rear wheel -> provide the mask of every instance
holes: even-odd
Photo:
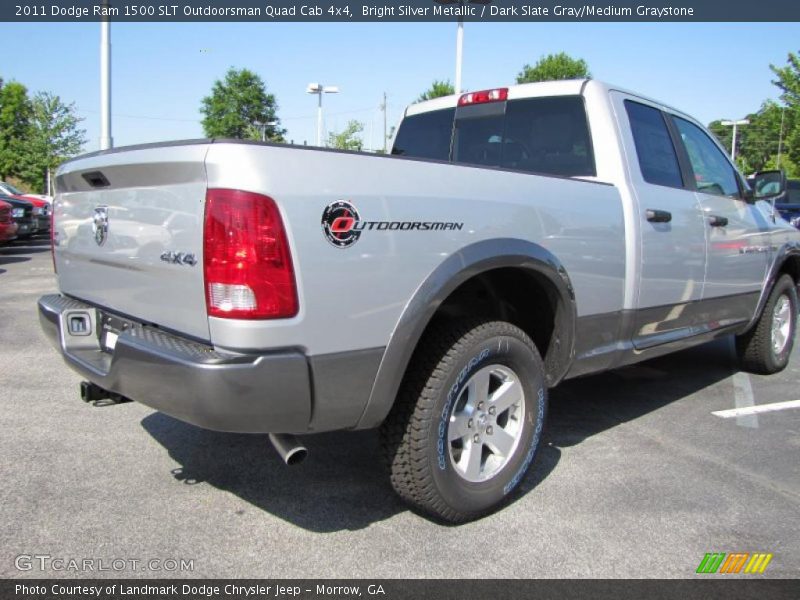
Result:
[[[778,279],[773,288],[756,325],[748,332],[736,338],[736,346],[742,368],[747,371],[760,374],[771,374],[783,370],[788,363],[793,348],[798,310],[798,301],[796,287],[793,279],[788,275],[783,275]]]
[[[479,517],[499,505],[517,486],[528,469],[539,446],[547,409],[547,392],[541,358],[531,339],[520,329],[505,321],[468,320],[454,323],[434,325],[420,343],[420,349],[412,361],[395,405],[382,429],[384,450],[390,466],[392,484],[400,496],[423,511],[450,522],[459,522]]]

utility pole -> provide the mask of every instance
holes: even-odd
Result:
[[[726,126],[732,126],[733,128],[732,134],[731,155],[731,160],[735,160],[736,149],[737,131],[737,126],[744,125],[748,125],[750,122],[746,119],[742,119],[738,120],[724,120],[720,122],[721,125]]]
[[[379,106],[383,113],[383,151],[385,155],[387,152],[387,136],[388,138],[387,129],[387,95],[385,91],[383,94],[383,103]]]
[[[101,21],[100,58],[100,87],[101,133],[99,143],[101,150],[113,148],[113,140],[111,128],[111,56],[110,25],[109,16],[103,16]],[[109,6],[109,0],[103,0],[103,7],[107,9]],[[104,11],[107,15],[108,11]]]

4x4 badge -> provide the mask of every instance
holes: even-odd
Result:
[[[194,266],[198,263],[194,253],[175,252],[171,251],[165,251],[160,256],[160,260],[172,264]]]

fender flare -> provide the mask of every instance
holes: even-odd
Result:
[[[757,306],[754,315],[743,332],[747,332],[757,323],[760,318],[772,289],[778,278],[785,263],[792,258],[796,258],[800,259],[800,242],[796,241],[792,241],[784,244],[777,249],[775,255],[764,282]]]
[[[404,309],[393,331],[384,353],[366,406],[356,427],[362,429],[376,427],[384,420],[392,407],[415,348],[438,308],[460,285],[479,274],[500,268],[521,268],[546,279],[552,286],[558,296],[554,332],[545,363],[547,384],[552,387],[566,375],[574,356],[575,331],[577,316],[574,290],[566,270],[560,262],[551,252],[539,245],[525,240],[510,238],[501,238],[478,242],[465,247],[450,256],[431,272],[425,280],[416,290]]]

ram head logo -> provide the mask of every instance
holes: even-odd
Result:
[[[108,236],[108,206],[97,206],[94,210],[92,229],[95,240],[98,246],[102,246],[105,243]]]

